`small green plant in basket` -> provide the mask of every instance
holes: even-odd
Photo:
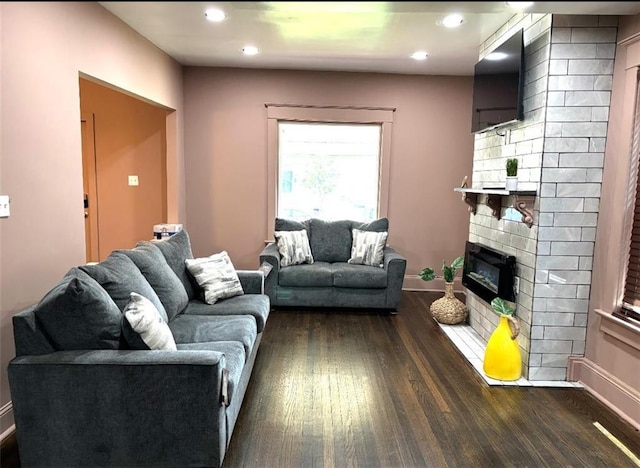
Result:
[[[443,259],[442,271],[445,282],[449,283],[453,282],[457,271],[463,267],[464,261],[464,256],[457,257],[449,266]],[[430,267],[425,267],[418,275],[425,281],[430,281],[436,278],[435,271]]]
[[[454,296],[453,282],[457,271],[463,267],[464,261],[464,256],[457,257],[449,266],[443,259],[442,268],[443,275],[445,282],[445,296],[431,303],[430,310],[432,315],[437,322],[445,324],[455,324],[464,322],[468,315],[468,310],[465,304]],[[428,267],[420,271],[418,275],[425,281],[432,281],[436,276],[433,268]]]

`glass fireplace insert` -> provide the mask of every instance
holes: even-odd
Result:
[[[467,241],[465,247],[465,251],[462,281],[463,285],[489,304],[496,296],[508,301],[515,302],[514,282],[516,261],[515,257],[496,250],[478,243]]]

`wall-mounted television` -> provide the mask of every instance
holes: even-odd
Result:
[[[523,30],[521,29],[477,63],[474,68],[473,89],[473,101],[471,133],[479,133],[494,129],[504,125],[523,120],[524,45]]]

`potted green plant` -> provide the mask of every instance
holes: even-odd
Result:
[[[464,261],[464,256],[457,257],[449,266],[443,259],[442,270],[444,279],[446,283],[451,283],[454,281],[455,275],[458,270],[463,267]],[[430,267],[425,267],[418,275],[425,281],[430,281],[436,278],[434,269]]]
[[[512,191],[517,190],[518,180],[517,176],[518,170],[518,160],[515,158],[509,158],[506,162],[506,190]]]
[[[464,256],[457,257],[449,266],[443,259],[442,267],[442,271],[445,282],[445,295],[431,304],[430,310],[433,316],[439,323],[448,324],[457,324],[465,321],[468,315],[468,309],[464,303],[455,297],[453,288],[455,276],[458,270],[464,267]],[[430,267],[426,267],[418,274],[421,279],[425,281],[430,281],[436,278],[434,269]]]

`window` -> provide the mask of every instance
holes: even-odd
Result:
[[[635,114],[633,128],[633,135],[631,144],[632,158],[635,169],[632,177],[635,184],[635,190],[630,190],[631,199],[628,205],[634,205],[635,209],[633,213],[633,223],[630,230],[630,241],[628,261],[627,265],[623,299],[623,306],[620,311],[614,314],[622,319],[640,321],[640,93],[636,93]]]
[[[275,218],[279,216],[297,219],[307,219],[311,217],[358,219],[364,220],[387,216],[392,129],[394,108],[329,107],[277,104],[267,104],[267,175],[267,213],[265,228],[268,238],[272,237]],[[309,152],[305,149],[301,150],[301,135],[308,130],[307,141],[325,141],[319,149]],[[359,145],[368,151],[366,158],[356,150],[344,151],[345,147]],[[332,137],[320,136],[310,132],[331,130]],[[309,164],[302,169],[298,163],[301,157]],[[322,180],[326,176],[330,176],[331,182]],[[335,147],[341,147],[341,151],[334,151]],[[287,142],[288,135],[292,135],[291,141]],[[356,159],[359,165],[355,171]],[[341,189],[337,186],[348,186]]]
[[[300,220],[318,218],[327,220],[348,219],[370,221],[378,217],[380,142],[381,125],[377,124],[349,124],[286,122],[279,122],[278,148],[278,172],[277,217]]]

